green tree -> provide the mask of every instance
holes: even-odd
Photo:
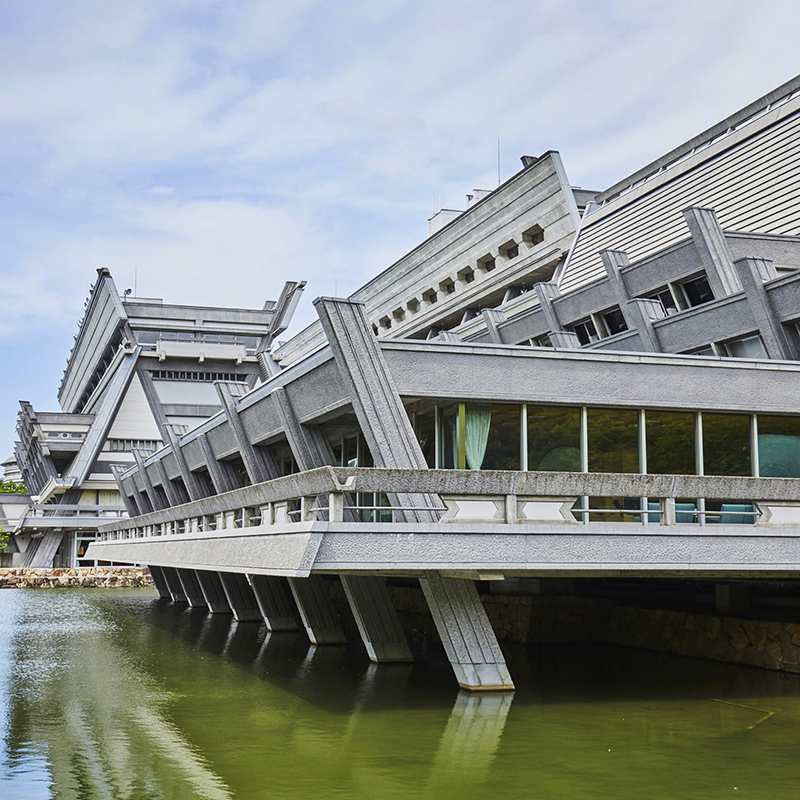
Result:
[[[28,490],[22,482],[11,480],[6,480],[0,479],[0,494],[4,493],[11,494],[27,494]]]
[[[0,527],[0,553],[4,552],[5,550],[11,535],[10,532],[6,531],[1,525]]]

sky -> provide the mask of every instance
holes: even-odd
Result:
[[[427,219],[441,207],[464,208],[464,195],[475,188],[491,189],[520,169],[520,156],[559,150],[571,184],[601,190],[799,73],[800,5],[792,0],[671,0],[370,0],[231,0],[135,0],[3,0],[0,11],[0,458],[12,453],[18,400],[30,400],[38,411],[58,410],[57,389],[88,290],[100,265],[109,267],[118,287],[174,303],[261,307],[289,279],[309,281],[290,334],[316,318],[310,301],[318,295],[347,295],[427,237]]]

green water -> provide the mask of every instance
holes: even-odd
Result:
[[[0,799],[5,800],[72,799],[299,798],[670,798],[800,798],[800,678],[621,649],[576,647],[508,652],[509,664],[518,687],[515,694],[476,696],[458,692],[442,654],[429,650],[415,665],[371,667],[359,645],[310,648],[303,634],[268,635],[262,627],[158,602],[150,591],[94,590],[0,591],[0,731]]]

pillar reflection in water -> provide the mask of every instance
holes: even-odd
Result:
[[[473,790],[484,782],[495,756],[513,699],[513,693],[471,693],[462,691],[458,695],[440,743],[432,768],[426,794],[429,797],[458,796],[460,790]]]

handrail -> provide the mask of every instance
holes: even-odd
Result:
[[[483,498],[508,496],[565,498],[572,497],[647,497],[674,500],[678,498],[699,498],[740,501],[744,498],[761,501],[800,503],[800,479],[603,473],[575,473],[409,469],[322,467],[104,525],[100,531],[109,532],[130,528],[162,525],[176,520],[236,512],[243,508],[256,508],[297,499],[349,493],[388,493],[392,495],[427,494],[429,500],[441,495],[474,496]],[[398,497],[397,507],[409,505],[403,497]],[[419,511],[431,506],[431,502],[422,502]]]

